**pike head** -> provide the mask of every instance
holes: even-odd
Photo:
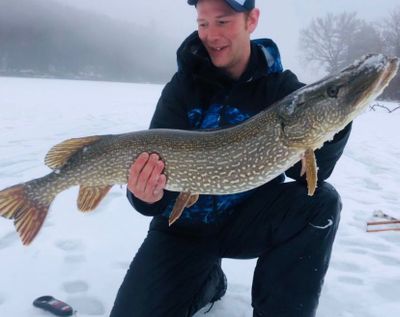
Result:
[[[315,149],[321,147],[324,142],[333,138],[334,134],[340,131],[367,107],[374,99],[380,95],[391,80],[395,76],[399,66],[399,59],[395,57],[387,57],[381,54],[370,54],[364,56],[335,75],[328,76],[317,82],[306,86],[294,92],[280,102],[277,111],[281,123],[283,136],[287,145],[291,147],[311,148]]]

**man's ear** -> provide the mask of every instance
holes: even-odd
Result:
[[[251,33],[257,28],[255,27],[257,27],[260,14],[260,12],[258,8],[254,8],[254,9],[250,11],[247,20],[247,28],[250,34]]]

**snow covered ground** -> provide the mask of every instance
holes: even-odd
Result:
[[[125,189],[115,186],[96,211],[88,214],[79,213],[76,207],[77,187],[60,194],[53,204],[41,232],[30,247],[22,247],[11,221],[0,217],[0,317],[46,316],[50,314],[33,307],[31,302],[39,296],[50,294],[71,304],[78,311],[77,316],[108,316],[118,288],[130,262],[146,234],[149,219],[134,212],[125,198]],[[375,210],[382,210],[400,219],[400,109],[390,114],[382,109],[365,113],[356,120],[351,138],[344,154],[330,180],[342,195],[344,205],[341,222],[317,317],[400,317],[400,232],[366,233],[365,224]],[[43,163],[43,158],[51,146],[65,139],[96,134],[118,133],[146,129],[162,87],[155,85],[33,79],[0,78],[0,189],[46,174],[49,170]],[[223,265],[229,284],[226,296],[215,304],[208,317],[252,317],[250,296],[252,273],[256,261],[223,260]],[[384,103],[392,109],[396,104]],[[196,314],[203,317],[203,311]]]

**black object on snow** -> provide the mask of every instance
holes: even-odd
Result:
[[[34,306],[45,310],[54,314],[58,316],[69,316],[73,315],[74,312],[71,306],[60,300],[53,298],[55,297],[49,296],[42,296],[33,301]]]

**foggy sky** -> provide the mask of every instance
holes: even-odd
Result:
[[[261,11],[260,23],[252,38],[267,37],[272,38],[279,46],[282,56],[284,67],[293,70],[304,81],[308,81],[311,76],[311,72],[306,70],[300,65],[298,47],[298,36],[300,29],[306,27],[313,18],[323,16],[329,12],[335,13],[348,12],[357,12],[359,17],[369,21],[378,21],[387,16],[392,10],[400,5],[399,0],[309,0],[305,1],[291,0],[259,0],[255,3]],[[194,7],[187,5],[186,0],[112,0],[57,0],[57,2],[94,12],[128,22],[147,26],[151,26],[161,33],[166,32],[178,46],[182,40],[196,28],[196,12]]]

